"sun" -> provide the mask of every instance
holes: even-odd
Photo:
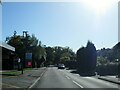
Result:
[[[92,10],[97,14],[102,14],[106,13],[106,11],[112,7],[118,0],[84,0],[82,1],[84,5],[88,8]]]

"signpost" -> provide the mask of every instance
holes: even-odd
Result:
[[[25,62],[26,60],[25,65],[27,68],[32,68],[32,53],[28,52],[29,53],[25,53]]]

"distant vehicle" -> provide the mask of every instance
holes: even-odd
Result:
[[[63,64],[59,64],[58,67],[58,69],[65,69],[65,65]]]

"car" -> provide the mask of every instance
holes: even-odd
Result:
[[[59,64],[58,67],[58,69],[65,69],[65,65],[63,64]]]

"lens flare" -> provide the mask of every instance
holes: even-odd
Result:
[[[102,14],[106,13],[106,11],[112,7],[117,1],[118,3],[118,0],[84,0],[82,1],[84,5],[88,8],[92,10],[97,14]]]

